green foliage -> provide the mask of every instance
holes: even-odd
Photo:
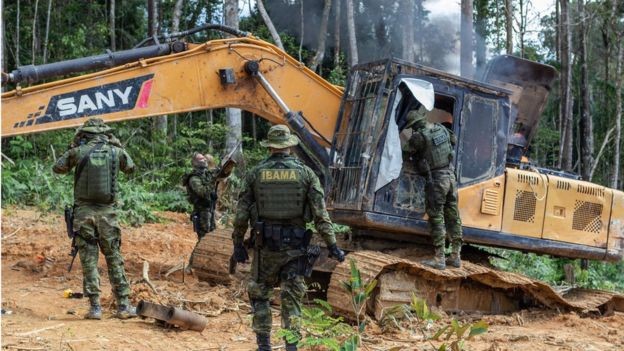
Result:
[[[596,261],[590,261],[587,270],[581,269],[581,261],[562,258],[554,258],[547,256],[541,256],[531,253],[524,253],[515,251],[499,249],[488,249],[488,251],[492,251],[503,258],[498,258],[492,259],[492,263],[499,268],[509,271],[520,273],[536,279],[541,280],[553,285],[569,284],[565,280],[564,265],[569,264],[574,266],[576,281],[576,285],[580,287],[618,291],[624,291],[624,260],[616,263],[611,263]]]
[[[350,259],[350,276],[349,281],[343,281],[342,284],[346,291],[350,293],[352,306],[356,319],[356,325],[353,327],[343,321],[342,317],[332,317],[332,306],[324,300],[314,299],[316,306],[308,307],[303,307],[301,317],[292,322],[297,323],[301,330],[302,338],[290,330],[281,329],[278,333],[278,337],[285,337],[289,343],[299,340],[299,347],[323,346],[329,350],[338,351],[356,351],[361,343],[361,336],[366,327],[365,316],[365,309],[367,302],[376,286],[377,281],[373,280],[366,282],[362,281],[361,272],[354,261]]]
[[[309,307],[303,306],[301,317],[292,322],[299,325],[303,337],[298,342],[299,347],[306,347],[323,346],[330,350],[337,351],[347,349],[344,345],[350,343],[354,330],[350,325],[344,322],[342,317],[332,317],[333,312],[331,307],[326,301],[315,299],[315,305]],[[299,339],[295,333],[287,329],[282,329],[278,331],[277,336],[281,338],[285,338],[290,342],[295,342]],[[341,349],[341,342],[343,347]]]
[[[384,330],[395,329],[403,329],[416,330],[420,332],[433,350],[448,350],[457,351],[464,350],[467,341],[478,335],[486,333],[489,326],[485,321],[481,320],[473,323],[469,322],[462,323],[455,319],[450,320],[450,322],[442,322],[440,316],[430,310],[425,300],[420,298],[413,294],[410,304],[397,305],[384,310],[380,323]]]

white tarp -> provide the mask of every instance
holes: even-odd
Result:
[[[399,177],[403,162],[401,145],[398,127],[395,116],[397,107],[402,97],[401,91],[398,90],[393,104],[384,147],[381,157],[379,172],[374,191],[378,190]],[[403,78],[400,82],[405,84],[415,98],[429,111],[433,110],[435,99],[433,85],[429,82],[423,80],[412,78]]]

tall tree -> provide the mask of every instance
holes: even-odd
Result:
[[[115,29],[116,31],[115,16],[116,11],[115,7],[116,3],[115,0],[110,0],[109,17],[109,25],[110,43],[110,47],[112,51],[116,51],[116,44]]]
[[[180,21],[182,14],[182,9],[184,4],[184,0],[176,0],[176,1],[173,12],[172,21],[172,31],[177,33],[180,29]]]
[[[624,35],[624,29],[619,23],[622,19],[622,14],[618,14],[618,0],[612,0],[611,21],[616,40],[615,39],[617,56],[616,60],[615,83],[615,104],[616,108],[615,115],[615,130],[613,171],[611,181],[611,188],[618,188],[619,184],[621,159],[620,158],[621,152],[620,147],[622,140],[622,133],[621,129],[622,117],[623,70],[624,60],[624,45],[622,42],[622,35]]]
[[[157,31],[158,26],[157,19],[157,11],[156,0],[147,0],[148,23],[148,36],[153,36],[157,34],[158,30]]]
[[[355,22],[355,17],[353,0],[345,0],[346,4],[347,16],[347,29],[348,33],[349,55],[349,66],[351,67],[355,65],[359,62],[358,53],[358,47],[356,35]]]
[[[275,43],[280,49],[285,50],[279,34],[276,29],[264,5],[263,0],[257,0],[258,10],[264,22],[267,27],[272,38]]]
[[[460,38],[461,45],[460,64],[460,71],[462,76],[471,78],[473,75],[473,66],[472,62],[473,50],[473,0],[461,0],[461,29]]]
[[[226,151],[229,152],[237,147],[242,139],[242,114],[240,109],[230,108],[226,108],[226,123],[228,127],[228,132],[226,138]],[[232,27],[238,29],[239,27],[239,13],[238,0],[225,0],[223,4],[224,8],[223,12],[224,14],[224,22],[226,26]]]
[[[579,49],[578,58],[581,72],[580,93],[580,100],[581,108],[579,128],[580,130],[581,172],[582,178],[589,181],[593,160],[594,147],[593,126],[592,116],[590,112],[589,84],[587,62],[587,42],[588,20],[585,10],[584,0],[577,0],[579,23],[578,27]]]
[[[39,0],[35,0],[34,14],[33,18],[32,29],[32,47],[31,60],[32,64],[36,64],[35,60],[36,60],[37,35],[38,23],[38,4]]]
[[[415,9],[415,5],[414,0],[403,0],[401,8],[403,9],[401,18],[403,23],[402,24],[403,31],[402,32],[402,53],[401,57],[406,60],[411,62],[415,62],[415,55],[414,46],[415,42],[414,35]]]
[[[329,18],[332,2],[332,0],[324,0],[324,4],[320,27],[319,30],[316,53],[311,59],[308,65],[313,71],[316,71],[320,63],[323,61],[325,53],[326,45],[326,39],[329,34],[328,31],[328,26]]]
[[[334,28],[334,54],[333,63],[336,68],[340,65],[340,60],[341,28],[341,9],[343,0],[335,0]]]
[[[303,61],[302,58],[303,43],[304,39],[305,27],[304,3],[304,0],[299,0],[300,10],[299,17],[300,21],[300,37],[298,53],[298,59],[301,63]]]
[[[510,55],[513,54],[513,0],[505,0],[505,17],[506,39],[506,53]]]
[[[48,0],[47,14],[46,19],[46,26],[44,42],[43,49],[43,64],[47,63],[48,50],[48,42],[49,38],[50,26],[51,10],[52,0]]]
[[[486,65],[486,52],[487,50],[486,41],[489,34],[488,25],[488,20],[490,17],[490,11],[488,7],[488,0],[474,0],[474,7],[475,11],[474,14],[475,46],[476,70],[475,75],[480,75]],[[494,21],[498,21],[496,17]]]
[[[15,56],[16,66],[20,67],[20,28],[21,30],[20,23],[20,0],[17,0],[16,17],[16,25],[15,29],[16,35],[15,52]],[[3,36],[3,40],[4,42],[4,38]]]
[[[172,32],[180,32],[180,21],[182,14],[182,9],[184,4],[184,0],[176,0],[174,7],[172,18]],[[173,115],[172,128],[170,135],[175,138],[177,134],[178,115]]]
[[[148,36],[152,37],[158,35],[159,30],[158,19],[158,6],[156,0],[147,0],[148,18]],[[167,136],[167,129],[168,119],[166,114],[162,116],[158,116],[153,119],[153,126],[154,130],[158,132],[159,136],[157,138],[160,142],[165,143],[167,138],[162,138],[162,136]]]
[[[525,58],[525,37],[527,30],[528,16],[529,2],[524,0],[518,0],[518,13],[519,17],[517,21],[518,27],[518,41],[520,52],[520,57]]]
[[[561,65],[560,94],[561,98],[560,103],[560,116],[562,123],[560,153],[558,167],[571,172],[573,163],[573,118],[571,89],[572,87],[571,53],[571,35],[569,19],[569,0],[561,0],[561,33],[560,37],[561,47]]]

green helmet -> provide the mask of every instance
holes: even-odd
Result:
[[[427,112],[425,108],[421,105],[419,109],[409,111],[406,118],[407,120],[407,124],[406,122],[405,128],[409,128],[417,123],[419,123],[426,122],[427,114]]]
[[[111,132],[113,129],[104,123],[103,119],[99,118],[91,118],[84,122],[83,126],[76,129],[76,134],[83,133],[99,134]]]
[[[267,140],[259,142],[263,147],[270,147],[276,149],[282,149],[298,145],[299,140],[296,135],[291,134],[290,129],[285,125],[279,125],[271,126],[268,132],[267,136]]]

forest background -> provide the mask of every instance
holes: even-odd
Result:
[[[586,1],[552,0],[551,11],[537,12],[534,3],[542,0],[461,0],[461,13],[454,16],[431,16],[426,0],[11,0],[2,2],[2,71],[9,71],[20,65],[47,63],[131,48],[147,36],[189,29],[208,23],[220,23],[239,28],[278,45],[334,84],[345,85],[349,67],[355,64],[393,56],[478,80],[488,58],[505,53],[552,65],[559,71],[559,78],[552,91],[530,151],[531,159],[538,165],[579,173],[584,180],[623,190],[622,129],[624,42],[624,2],[617,0]],[[190,157],[194,151],[208,152],[218,157],[241,144],[244,161],[229,180],[221,198],[222,223],[229,223],[243,172],[265,156],[267,152],[256,143],[265,136],[269,125],[249,112],[232,109],[220,109],[115,123],[115,132],[137,164],[139,172],[121,181],[121,206],[123,222],[132,225],[159,220],[155,211],[189,211],[189,205],[179,179],[190,169]],[[51,168],[54,160],[66,150],[74,131],[63,130],[2,139],[2,167],[1,188],[2,206],[36,206],[43,211],[59,211],[72,200],[71,177],[53,175]],[[624,291],[624,263],[579,262],[495,249],[502,258],[494,261],[501,268],[520,272],[554,284],[565,284],[564,265],[574,267],[576,285]],[[187,41],[200,42],[221,37],[216,32],[201,32],[188,37]],[[447,1],[450,8],[458,4],[454,0],[428,0],[443,5]]]

